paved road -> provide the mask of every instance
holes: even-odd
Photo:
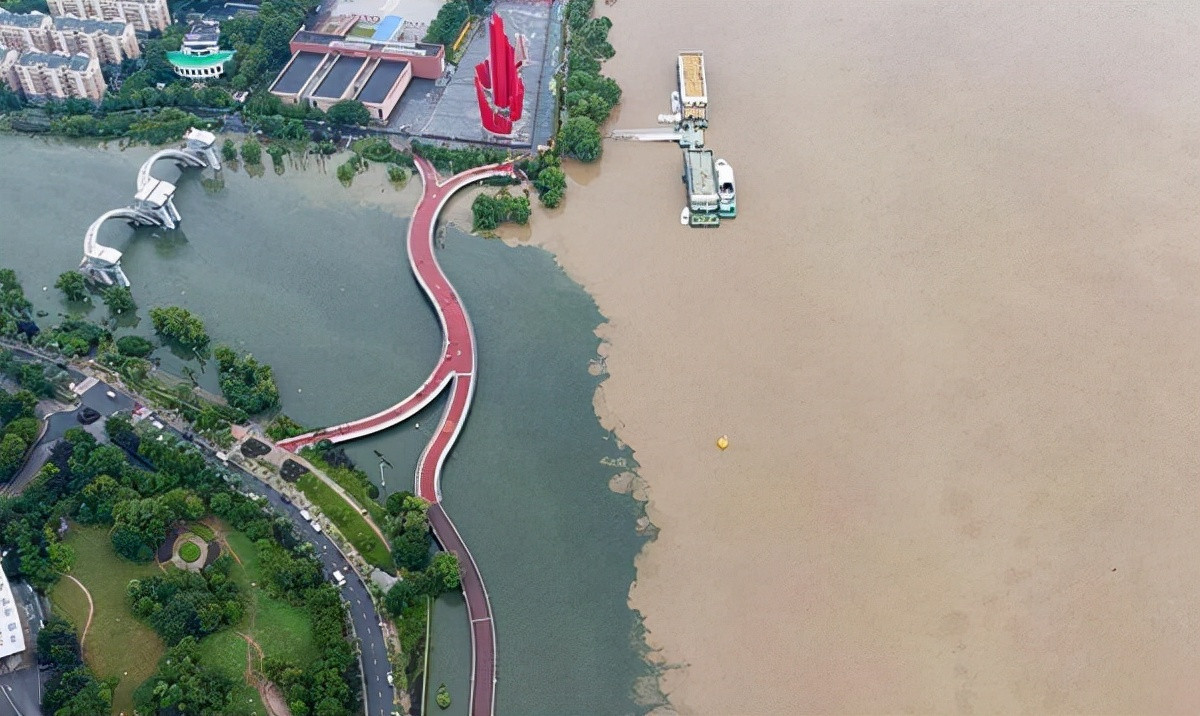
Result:
[[[348,581],[342,590],[360,647],[360,658],[366,689],[364,695],[366,716],[388,716],[393,712],[394,691],[387,679],[391,667],[388,661],[385,638],[380,626],[381,621],[364,583],[325,534],[316,532],[300,515],[297,507],[284,499],[280,493],[234,465],[228,467],[238,478],[243,491],[265,497],[270,506],[290,518],[295,525],[297,535],[313,543],[326,576],[331,579],[333,570],[340,570]],[[101,382],[81,395],[81,406],[93,407],[106,418],[119,411],[130,411],[135,403],[134,399],[120,390]],[[51,425],[29,463],[36,463],[43,447],[48,455],[50,445],[68,429],[79,424],[75,416],[76,410],[51,415]],[[19,712],[25,716],[40,713],[21,708]],[[108,398],[107,391],[116,392],[116,398]],[[41,457],[34,473],[46,459]],[[182,437],[179,432],[168,426],[168,430]],[[103,426],[103,419],[96,422],[93,426]],[[0,703],[7,707],[9,702],[0,698]],[[6,716],[6,712],[0,707],[0,716]]]

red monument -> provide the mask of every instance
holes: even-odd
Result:
[[[518,34],[516,50],[505,33],[504,23],[498,14],[493,13],[489,22],[489,57],[475,66],[475,83],[482,124],[487,131],[494,134],[508,136],[512,134],[514,123],[521,119],[524,96],[524,85],[519,72],[526,62],[525,38]]]

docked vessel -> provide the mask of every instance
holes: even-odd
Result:
[[[720,202],[717,190],[715,164],[712,150],[702,149],[686,149],[684,153],[684,181],[687,188],[690,225],[694,227],[707,226],[717,227],[720,222],[719,210]]]
[[[717,159],[715,165],[719,203],[718,213],[723,218],[733,218],[737,216],[735,181],[732,167],[723,159]]]

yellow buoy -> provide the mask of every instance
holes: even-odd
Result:
[[[729,441],[727,436],[723,435],[717,439],[716,443],[717,447],[721,450],[725,450],[729,445]]]

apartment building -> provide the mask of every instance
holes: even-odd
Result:
[[[54,16],[71,15],[77,17],[111,21],[122,21],[133,25],[135,29],[140,31],[163,30],[167,28],[171,21],[166,0],[48,0],[50,14]]]
[[[22,52],[32,50],[51,53],[82,54],[97,58],[101,64],[118,64],[126,58],[137,58],[141,55],[133,25],[128,23],[85,19],[70,16],[52,17],[38,13],[15,14],[0,10],[0,50],[8,49]]]
[[[107,89],[98,58],[78,54],[46,53],[33,50],[22,52],[10,49],[0,64],[0,77],[12,88],[32,100],[80,98],[99,103]]]

